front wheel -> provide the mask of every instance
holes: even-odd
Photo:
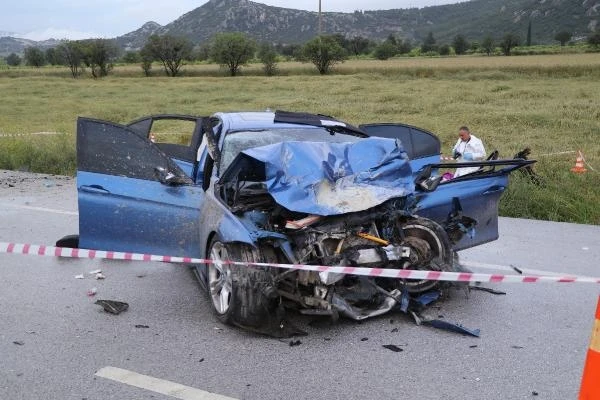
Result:
[[[437,222],[425,218],[417,217],[408,220],[400,226],[404,237],[402,244],[411,248],[411,254],[407,269],[442,271],[453,271],[454,254],[448,236],[443,228]],[[410,293],[421,293],[433,289],[438,285],[439,281],[421,280],[407,280],[406,285]]]
[[[208,295],[213,312],[222,323],[236,325],[266,334],[277,335],[277,333],[272,331],[281,325],[277,311],[279,297],[273,283],[273,277],[269,267],[232,264],[228,261],[238,261],[243,263],[268,262],[274,260],[264,260],[259,250],[243,243],[225,243],[215,237],[211,242],[207,256],[213,261],[207,264],[207,281]]]

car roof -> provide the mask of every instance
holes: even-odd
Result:
[[[275,122],[274,123],[275,113],[270,111],[264,111],[262,112],[223,112],[217,113],[214,115],[222,120],[227,130],[232,131],[250,129],[283,128],[296,128],[300,127],[308,129],[319,128],[315,126]]]

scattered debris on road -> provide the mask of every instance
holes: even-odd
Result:
[[[138,324],[136,324],[135,327],[136,328],[148,329],[149,327],[148,325]]]
[[[298,346],[303,343],[300,341],[302,340],[291,340],[289,343],[290,348],[291,347]]]
[[[84,275],[82,274],[78,274],[80,275],[76,275],[75,278],[76,279],[84,279]]]
[[[95,304],[102,306],[105,312],[117,315],[125,311],[129,308],[129,304],[125,302],[116,301],[112,300],[96,300]]]
[[[98,288],[94,287],[92,288],[87,291],[87,295],[90,297],[92,297],[96,295],[97,293],[97,289]]]
[[[103,280],[107,277],[105,275],[100,272],[100,273],[95,274],[95,279],[98,280]]]
[[[422,324],[431,326],[438,329],[442,329],[458,333],[469,335],[476,337],[480,337],[480,329],[470,329],[458,324],[451,323],[443,320],[433,319],[435,320],[422,320],[421,322]]]
[[[25,344],[23,341],[13,341],[13,344],[17,345],[22,346]]]
[[[506,295],[506,292],[497,290],[491,288],[479,286],[471,286],[470,288],[471,290],[475,290],[482,291],[497,295]]]
[[[382,345],[382,347],[383,347],[394,352],[401,352],[405,350],[396,345],[390,344],[386,345]]]

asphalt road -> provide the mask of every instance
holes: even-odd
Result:
[[[310,333],[296,346],[290,346],[289,341],[267,338],[222,325],[211,315],[207,298],[186,267],[170,264],[66,259],[0,253],[0,399],[165,399],[174,398],[96,375],[98,371],[114,367],[237,399],[573,399],[577,396],[599,291],[594,284],[520,284],[486,285],[508,292],[504,297],[474,290],[467,298],[463,291],[455,291],[450,298],[428,312],[482,331],[479,339],[416,325],[403,314],[388,315],[359,324],[348,320],[334,325],[311,323],[311,318],[295,317],[294,321]],[[568,274],[600,276],[600,227],[502,218],[500,240],[462,253],[462,260],[479,265],[478,272],[491,272],[494,264]],[[73,179],[0,171],[0,241],[53,245],[56,239],[78,231],[76,196]],[[111,299],[129,302],[129,310],[119,315],[109,315],[93,302],[97,299]],[[101,268],[107,279],[98,281],[87,272]],[[179,390],[179,398],[214,399],[210,394],[188,397]],[[392,352],[381,345],[399,345],[403,352]],[[98,291],[94,298],[86,294],[94,286]],[[77,274],[84,274],[86,279],[74,279]]]

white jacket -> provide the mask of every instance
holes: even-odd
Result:
[[[478,161],[484,160],[486,156],[486,152],[482,141],[471,133],[469,141],[464,142],[459,138],[453,148],[452,153],[459,153],[462,155],[455,161],[459,162]],[[458,177],[476,171],[481,167],[466,167],[464,168],[459,168],[454,172],[454,177]]]

